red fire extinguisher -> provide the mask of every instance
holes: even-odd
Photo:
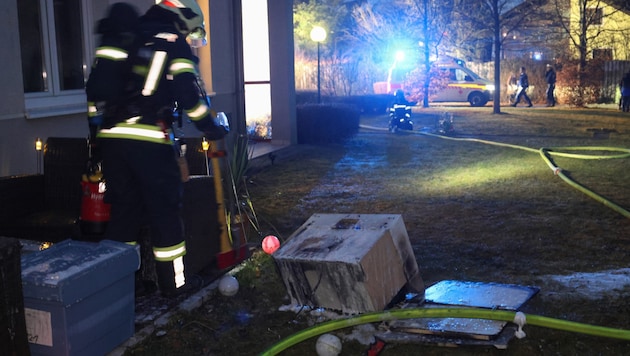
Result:
[[[103,234],[110,219],[110,204],[104,203],[104,197],[106,189],[106,184],[102,177],[102,173],[99,169],[90,173],[84,174],[82,178],[81,185],[83,194],[82,197],[80,219],[80,224],[81,232],[85,235],[94,235]]]

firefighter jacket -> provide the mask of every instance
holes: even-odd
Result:
[[[198,75],[194,56],[185,38],[175,27],[171,12],[154,5],[141,19],[134,44],[128,48],[109,46],[98,47],[96,56],[98,61],[92,71],[101,69],[127,71],[128,75],[123,77],[123,97],[108,101],[103,106],[103,120],[97,138],[121,138],[168,144],[172,144],[171,130],[174,110],[179,107],[196,126],[212,140],[222,138],[221,131],[215,124],[205,98],[201,97],[196,80]],[[121,74],[113,72],[112,77]]]

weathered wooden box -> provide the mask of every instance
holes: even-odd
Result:
[[[400,215],[377,214],[314,214],[302,225],[273,256],[293,305],[325,308],[352,314],[383,310],[406,285],[410,291],[424,295],[424,287],[403,220]]]

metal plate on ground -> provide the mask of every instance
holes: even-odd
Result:
[[[425,301],[428,303],[495,309],[510,310],[517,310],[527,301],[537,293],[539,289],[535,287],[531,287],[506,284],[475,282],[450,280],[446,280],[437,283],[426,289],[425,296]]]
[[[403,332],[413,334],[436,335],[478,340],[491,340],[496,338],[508,323],[504,321],[470,318],[419,318],[415,319],[398,320],[393,322],[389,325],[391,331]],[[422,308],[439,308],[444,307],[430,304],[425,304]]]
[[[419,318],[393,321],[389,325],[389,331],[375,335],[387,342],[428,344],[441,346],[456,347],[460,345],[469,345],[492,346],[501,349],[507,348],[507,344],[514,335],[516,326],[505,321],[469,318]],[[451,307],[472,307],[494,309],[517,310],[539,291],[538,288],[515,285],[447,280],[437,283],[425,290],[425,304],[421,306],[408,305],[407,307],[440,308],[446,306]]]

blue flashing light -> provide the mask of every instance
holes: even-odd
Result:
[[[401,50],[397,50],[395,54],[395,58],[396,62],[400,62],[404,60],[405,58],[405,52]]]

